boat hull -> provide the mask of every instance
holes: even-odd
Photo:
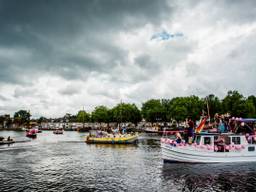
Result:
[[[7,143],[7,145],[15,143],[15,141],[0,141],[0,145],[6,145]]]
[[[161,143],[162,155],[164,162],[172,162],[178,163],[176,162],[189,163],[223,163],[244,162],[256,162],[256,152],[246,152],[248,151],[241,152],[237,151],[233,152],[223,152],[205,151],[198,149],[199,150],[194,150],[192,146],[188,147],[178,148],[180,147],[175,147],[169,144]]]
[[[26,137],[32,138],[36,138],[38,136],[35,134],[27,134]]]
[[[137,142],[138,140],[138,136],[136,135],[133,136],[123,137],[106,138],[108,137],[103,138],[99,138],[91,137],[88,136],[86,140],[86,143],[91,144],[133,144]]]

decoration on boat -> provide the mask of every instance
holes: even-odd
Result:
[[[196,133],[200,133],[203,129],[208,118],[208,116],[207,116],[205,117],[204,117],[198,126],[195,130]]]

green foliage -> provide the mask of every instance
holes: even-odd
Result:
[[[164,100],[164,106],[161,101],[162,100],[152,99],[151,99],[142,104],[142,107],[141,112],[144,119],[145,117],[146,121],[153,122],[162,121],[166,121],[167,110],[168,100]]]
[[[200,115],[203,108],[203,102],[199,97],[192,95],[193,96],[185,97],[177,97],[172,99],[169,104],[168,117],[168,119],[174,119],[178,121],[182,121],[189,117],[195,120],[200,118]]]
[[[90,114],[83,110],[80,110],[77,115],[76,118],[77,122],[89,122],[90,120]]]
[[[111,119],[110,115],[110,111],[107,107],[103,106],[100,106],[96,107],[94,111],[93,111],[91,115],[92,119],[93,122],[97,122],[101,123],[104,122],[109,123]]]
[[[211,117],[213,118],[216,113],[220,113],[222,110],[222,104],[219,98],[216,96],[212,94],[209,95],[203,99],[207,102],[208,102],[208,104],[210,116]],[[208,112],[207,105],[207,103],[204,107],[205,112]]]
[[[222,102],[223,112],[224,113],[228,112],[229,113],[233,116],[244,117],[246,112],[246,108],[245,110],[246,104],[246,100],[243,96],[242,94],[241,94],[237,91],[228,91],[228,93],[226,97],[224,98]]]
[[[43,122],[47,122],[48,121],[47,118],[46,118],[42,116],[36,121],[39,123],[39,124]]]
[[[216,96],[212,94],[209,95],[204,98],[200,98],[194,95],[186,97],[177,97],[170,99],[151,99],[142,104],[141,112],[135,104],[121,103],[110,109],[104,106],[97,106],[91,114],[81,110],[76,116],[67,113],[62,119],[68,120],[68,122],[88,122],[91,120],[94,122],[104,123],[115,122],[131,122],[137,124],[143,117],[147,122],[172,121],[172,120],[183,121],[189,117],[195,120],[199,120],[202,110],[208,112],[207,104],[208,104],[210,116],[213,117],[217,113],[229,113],[235,117],[252,117],[256,118],[256,97],[252,95],[246,98],[237,91],[229,91],[222,101]],[[20,110],[14,114],[14,120],[16,123],[23,124],[28,123],[30,119],[30,113],[24,110]],[[40,117],[37,122],[43,122],[47,120],[43,117]],[[0,116],[0,124],[3,124],[5,118]]]
[[[15,112],[14,117],[14,121],[20,125],[26,124],[29,123],[31,115],[29,114],[31,113],[25,110],[20,110],[17,112]]]
[[[135,104],[131,104],[121,103],[114,107],[111,111],[113,119],[113,121],[118,122],[131,122],[135,124],[137,124],[140,120],[141,122],[141,114],[139,110],[136,106]]]

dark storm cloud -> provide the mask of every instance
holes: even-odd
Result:
[[[19,83],[24,83],[26,75],[33,73],[37,75],[47,72],[60,75],[66,78],[79,78],[83,72],[88,74],[88,71],[102,71],[113,68],[116,60],[123,64],[125,63],[125,57],[126,53],[119,47],[112,45],[112,40],[118,32],[127,30],[150,23],[156,24],[170,14],[171,9],[165,1],[145,0],[140,1],[132,0],[113,0],[109,1],[99,0],[88,1],[80,0],[73,1],[69,0],[56,0],[52,1],[44,0],[40,0],[36,1],[32,0],[21,1],[17,0],[2,0],[0,3],[0,47],[10,49],[18,52],[21,49],[26,49],[32,54],[26,60],[21,56],[15,56],[8,58],[4,61],[0,54],[0,67],[3,69],[0,73],[0,82]],[[100,62],[89,56],[89,52],[99,52],[107,55],[105,62]],[[76,54],[81,50],[73,44],[80,41],[81,38],[83,44],[80,48],[84,50],[83,55]],[[17,57],[16,61],[13,57]]]

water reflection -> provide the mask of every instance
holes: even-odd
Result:
[[[254,189],[256,185],[256,179],[255,181],[256,172],[256,168],[255,163],[251,163],[227,164],[189,164],[177,163],[175,164],[164,164],[162,170],[163,182],[170,183],[176,183],[177,187],[178,185],[182,191],[244,191],[250,191]]]
[[[0,146],[0,191],[16,191],[20,190],[35,191],[251,191],[255,190],[256,184],[256,163],[236,164],[163,164],[161,157],[160,143],[159,142],[160,137],[153,137],[145,135],[140,136],[138,145],[111,145],[107,144],[93,145],[87,145],[84,141],[86,134],[75,132],[66,132],[62,135],[55,135],[49,131],[38,134],[37,139],[21,143],[16,143],[8,147],[4,146]],[[11,136],[21,140],[27,139],[24,132],[0,132],[0,135]]]

